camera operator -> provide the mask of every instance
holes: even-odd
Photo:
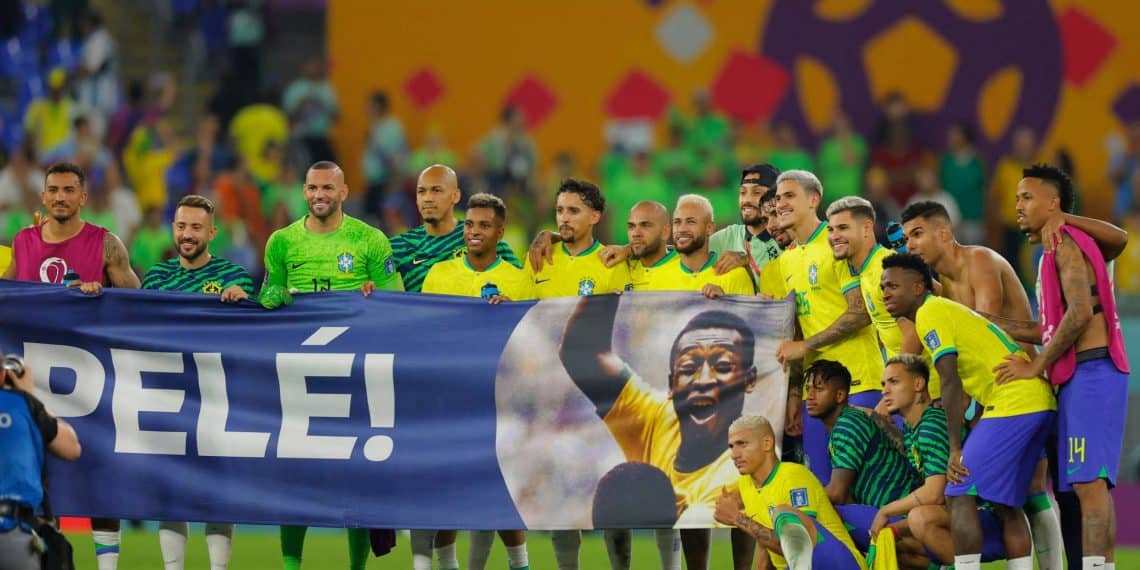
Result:
[[[0,449],[5,457],[0,462],[0,570],[39,570],[46,543],[34,533],[40,522],[35,513],[44,501],[43,474],[45,450],[65,460],[74,460],[80,457],[81,447],[74,429],[66,422],[51,415],[34,395],[35,385],[31,372],[18,357],[5,357],[0,353],[3,364],[3,386],[0,390]]]

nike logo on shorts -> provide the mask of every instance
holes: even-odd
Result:
[[[1066,474],[1069,475],[1075,474],[1076,472],[1080,470],[1081,466],[1077,466],[1070,468],[1066,469]]]

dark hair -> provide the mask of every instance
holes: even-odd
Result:
[[[493,209],[495,217],[501,221],[505,222],[507,210],[503,200],[498,197],[488,193],[476,193],[469,197],[466,207],[469,210],[475,208],[484,208]]]
[[[848,369],[839,362],[825,359],[820,359],[813,362],[812,365],[803,371],[803,377],[805,381],[811,378],[816,378],[825,384],[830,384],[845,391],[849,391],[851,386],[852,378]]]
[[[919,201],[911,204],[904,209],[901,214],[901,223],[905,224],[911,220],[916,218],[929,219],[934,217],[943,219],[950,223],[950,217],[944,205],[934,201]]]
[[[390,105],[389,97],[385,91],[379,90],[372,92],[370,99],[373,106],[380,107],[384,109],[388,109]]]
[[[184,207],[197,208],[203,209],[212,216],[215,211],[215,207],[212,201],[202,195],[191,194],[183,197],[177,204],[178,208]]]
[[[1042,163],[1036,164],[1024,169],[1022,173],[1024,178],[1038,178],[1055,188],[1058,192],[1060,199],[1060,205],[1063,212],[1067,213],[1071,213],[1073,208],[1073,186],[1071,178],[1062,170],[1052,165]]]
[[[77,115],[72,121],[72,125],[73,129],[77,130],[89,124],[89,119],[84,115]]]
[[[593,497],[592,520],[594,529],[656,527],[671,528],[676,524],[677,514],[674,488],[668,476],[660,469],[647,463],[637,462],[626,462],[615,466],[599,480]]]
[[[605,204],[605,200],[598,186],[588,181],[571,178],[567,178],[561,183],[557,192],[556,196],[566,192],[578,194],[584,203],[599,212],[604,212]]]
[[[741,175],[741,184],[743,184],[746,177],[750,175],[758,175],[760,179],[758,184],[769,189],[774,189],[776,185],[776,180],[781,172],[780,169],[773,165],[765,163],[748,166],[743,169]]]
[[[867,199],[857,196],[845,196],[831,203],[826,210],[826,214],[829,219],[833,215],[846,212],[850,213],[853,217],[859,220],[865,220],[876,221],[876,215],[873,205]]]
[[[759,204],[762,206],[770,202],[774,201],[777,197],[777,193],[775,188],[771,188],[761,196]]]
[[[976,139],[975,131],[971,123],[964,121],[960,121],[951,125],[950,129],[958,129],[961,133],[967,144],[973,144]]]
[[[882,269],[896,268],[913,271],[920,275],[928,291],[933,291],[933,278],[931,270],[927,264],[918,256],[914,254],[904,253],[897,253],[888,256],[883,259],[882,264]]]
[[[725,329],[734,330],[740,333],[741,337],[742,364],[744,368],[752,368],[755,350],[755,336],[750,327],[742,318],[732,313],[714,310],[703,312],[693,317],[678,334],[673,343],[670,355],[670,372],[672,372],[672,364],[679,354],[678,341],[687,333],[694,330],[709,329]]]
[[[925,360],[920,356],[913,354],[902,353],[892,357],[886,361],[885,366],[896,364],[902,365],[907,372],[915,376],[922,377],[924,380],[929,381],[930,375],[930,369]]]
[[[45,179],[52,174],[63,173],[70,173],[76,175],[79,181],[79,185],[81,188],[85,187],[86,177],[82,168],[74,163],[64,162],[59,162],[51,165],[47,170],[45,174]]]
[[[137,104],[144,100],[145,92],[143,83],[137,79],[133,79],[128,83],[127,90],[127,99],[129,102]]]

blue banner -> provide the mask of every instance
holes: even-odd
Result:
[[[627,294],[619,298],[565,299],[491,306],[477,299],[412,294],[337,292],[299,297],[293,305],[269,312],[250,302],[227,306],[205,295],[109,289],[94,298],[58,286],[0,281],[0,348],[25,357],[48,409],[74,424],[84,449],[79,462],[50,462],[50,492],[59,514],[118,518],[385,528],[514,529],[593,528],[600,511],[593,503],[618,465],[652,466],[640,480],[662,473],[678,488],[672,518],[641,517],[645,525],[710,526],[713,520],[704,496],[735,476],[718,460],[699,481],[683,481],[671,470],[678,446],[665,440],[638,442],[637,425],[673,426],[683,454],[696,444],[686,425],[719,425],[744,412],[764,413],[781,429],[786,382],[773,357],[776,343],[791,333],[791,303],[743,299],[708,301],[695,294]],[[706,341],[685,332],[686,325],[715,315],[733,314],[748,330],[722,332],[729,353],[748,346],[735,375],[709,396],[689,390],[685,405],[675,362]],[[616,362],[616,371],[584,372],[576,363],[601,361],[603,352]]]

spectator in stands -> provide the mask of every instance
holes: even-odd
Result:
[[[12,150],[4,167],[0,172],[0,215],[2,219],[0,226],[0,241],[11,243],[13,237],[21,229],[31,224],[33,212],[40,206],[40,193],[44,185],[45,175],[35,163],[33,154],[29,147],[21,146]]]
[[[479,146],[489,189],[492,193],[505,199],[516,193],[528,194],[532,185],[538,163],[538,149],[527,131],[525,115],[522,109],[512,106],[507,106],[500,112],[500,123],[482,141]]]
[[[237,157],[227,170],[218,176],[215,186],[215,195],[218,200],[220,219],[231,227],[238,223],[244,223],[250,239],[255,243],[263,246],[269,236],[269,230],[262,208],[261,193],[245,161]]]
[[[162,212],[160,208],[155,207],[147,210],[144,217],[144,222],[134,233],[129,242],[129,258],[131,266],[138,272],[144,273],[155,264],[174,254],[172,246],[170,226],[164,223]]]
[[[107,140],[113,152],[117,155],[121,153],[126,146],[129,135],[143,120],[146,114],[145,101],[145,92],[143,84],[140,80],[135,79],[128,82],[125,101],[114,112],[109,122]]]
[[[446,144],[444,132],[439,126],[429,127],[424,139],[424,144],[412,152],[405,169],[407,173],[412,174],[419,173],[425,168],[434,164],[458,164],[458,156]]]
[[[928,159],[927,153],[912,139],[911,128],[906,121],[892,121],[887,124],[884,142],[872,151],[870,165],[883,169],[886,173],[888,181],[888,193],[898,206],[908,203],[917,190],[915,179],[916,172]]]
[[[692,150],[709,147],[718,148],[726,147],[729,139],[730,123],[724,116],[715,111],[709,92],[704,89],[699,89],[693,93],[692,102],[694,109],[694,116],[686,125],[684,119],[675,111],[671,121],[674,125],[679,124],[685,127],[685,137],[686,145]]]
[[[1003,157],[996,163],[990,186],[990,194],[987,204],[986,220],[987,224],[987,241],[1008,260],[1017,265],[1025,238],[1018,226],[1016,208],[1016,190],[1024,169],[1032,165],[1037,159],[1037,138],[1035,132],[1029,127],[1021,126],[1016,129],[1012,137],[1012,153]]]
[[[817,159],[819,177],[824,181],[824,205],[846,196],[861,195],[864,169],[868,156],[868,148],[866,142],[852,127],[849,117],[840,110],[836,115],[831,136],[821,142]]]
[[[34,100],[25,111],[24,124],[26,135],[33,145],[38,162],[58,147],[70,141],[72,134],[72,122],[78,114],[76,103],[67,95],[67,72],[61,68],[55,68],[48,75],[48,97]]]
[[[981,244],[984,239],[984,210],[986,202],[985,189],[985,170],[984,165],[974,146],[975,132],[970,124],[961,122],[950,126],[947,132],[947,147],[939,162],[939,182],[943,190],[953,197],[959,206],[962,219],[955,234],[962,244]]]
[[[370,96],[368,110],[370,122],[366,137],[366,142],[362,159],[362,166],[366,187],[363,209],[366,215],[374,219],[380,219],[384,196],[388,188],[395,183],[402,174],[403,166],[409,155],[402,122],[390,110],[388,94],[382,91],[375,91]]]
[[[642,149],[635,152],[630,160],[630,169],[617,177],[605,191],[608,235],[602,238],[608,243],[620,244],[627,241],[627,222],[630,210],[640,201],[650,200],[665,204],[674,204],[678,195],[671,191],[665,179],[652,168],[649,150]]]
[[[782,171],[793,170],[801,170],[814,171],[813,159],[810,154],[799,145],[795,128],[789,122],[780,122],[775,124],[773,129],[775,146],[768,152],[767,161]]]
[[[207,114],[199,119],[197,131],[195,148],[189,151],[184,158],[192,168],[192,187],[189,193],[204,193],[214,186],[217,174],[228,167],[234,159],[234,152],[226,142],[219,142],[220,123],[217,117],[211,114]]]
[[[232,2],[227,23],[227,33],[230,61],[237,76],[241,78],[241,87],[251,93],[256,93],[261,87],[261,64],[260,49],[264,40],[265,28],[259,6],[260,0],[237,0]]]
[[[685,130],[679,125],[673,124],[668,127],[668,134],[666,147],[655,152],[653,158],[653,168],[657,174],[663,178],[675,196],[679,196],[689,190],[695,180],[699,165],[695,164],[695,157],[691,149],[684,144]],[[628,214],[628,210],[621,215]],[[662,202],[669,205],[671,202]]]
[[[1134,174],[1140,170],[1140,119],[1128,125],[1126,131],[1126,140],[1122,141],[1117,137],[1110,138],[1110,146],[1111,150],[1109,176],[1115,187],[1115,199],[1114,214],[1117,219],[1123,219],[1125,215],[1130,215],[1134,205],[1138,204],[1133,185]]]
[[[889,192],[889,179],[887,173],[884,169],[876,167],[870,167],[866,173],[865,178],[865,198],[871,202],[876,214],[875,225],[875,232],[877,240],[881,243],[887,243],[886,236],[886,224],[890,221],[899,221],[901,213],[901,209]]]
[[[715,156],[711,149],[700,149],[697,155],[697,162],[703,165],[694,193],[704,196],[712,203],[714,211],[714,219],[717,229],[731,223],[735,223],[739,217],[739,191],[738,187],[728,185],[725,175],[723,157]],[[665,204],[671,203],[665,200]],[[626,208],[626,214],[630,208]]]
[[[235,115],[229,125],[229,132],[233,140],[236,153],[245,160],[248,167],[256,179],[260,181],[275,180],[279,173],[280,164],[267,158],[265,151],[268,144],[272,142],[284,144],[288,141],[290,132],[288,117],[280,109],[270,102],[273,98],[268,94],[263,94],[257,101],[243,108]]]
[[[954,233],[958,235],[962,217],[959,206],[954,196],[940,188],[938,176],[932,167],[924,165],[918,168],[915,177],[917,192],[906,206],[919,201],[931,201],[941,204],[947,211]]]
[[[301,70],[301,76],[293,81],[285,90],[282,101],[282,107],[289,118],[293,137],[301,143],[308,155],[306,160],[311,163],[324,160],[336,162],[336,158],[328,136],[339,112],[336,91],[326,76],[325,64],[319,56],[310,56],[305,61]]]
[[[166,178],[167,170],[183,153],[182,143],[176,138],[170,116],[161,116],[151,125],[139,125],[132,134],[122,157],[129,184],[134,191],[140,210],[144,212],[151,208],[163,208],[166,204],[168,196]]]
[[[101,16],[96,11],[89,11],[82,20],[81,29],[83,40],[81,51],[81,64],[76,71],[78,78],[77,90],[79,95],[79,102],[88,116],[96,133],[101,136],[107,132],[107,119],[117,108],[119,101],[119,92],[116,51],[114,41],[110,33],[103,24]]]

